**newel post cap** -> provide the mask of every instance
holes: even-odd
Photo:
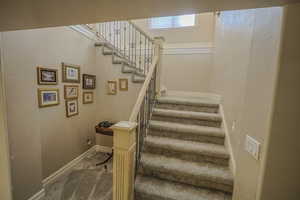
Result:
[[[133,130],[137,127],[137,123],[135,122],[125,121],[121,121],[115,124],[111,127],[114,130],[125,131],[129,131],[129,132]]]

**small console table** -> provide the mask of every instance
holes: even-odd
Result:
[[[100,134],[109,136],[113,136],[113,130],[110,128],[99,127],[98,124],[95,128],[97,134]],[[107,153],[108,157],[107,159],[106,159],[102,162],[96,164],[96,166],[102,165],[108,162],[113,156],[113,152],[111,153]]]

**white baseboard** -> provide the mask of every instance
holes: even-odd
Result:
[[[97,145],[95,145],[85,152],[73,160],[68,163],[58,170],[42,181],[44,187],[52,183],[64,174],[68,172],[70,170],[77,164],[81,161],[87,156],[91,153],[95,151],[96,151]]]
[[[45,189],[41,189],[41,190],[28,199],[29,200],[42,200],[44,198],[45,194]]]
[[[162,54],[165,55],[182,55],[189,54],[187,55],[196,54],[212,54],[214,49],[212,44],[210,43],[199,43],[195,42],[197,43],[165,43],[163,46]]]
[[[225,141],[225,145],[229,152],[230,156],[230,167],[232,171],[234,176],[236,175],[236,163],[233,153],[231,142],[228,130],[228,128],[225,117],[224,109],[222,104],[220,104],[220,113],[222,117],[223,120],[222,125],[225,132],[225,137],[226,135]]]
[[[112,152],[112,147],[97,145],[95,145],[95,150],[99,152],[110,153]]]

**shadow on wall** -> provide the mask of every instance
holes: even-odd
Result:
[[[129,81],[129,91],[110,96],[106,94],[106,81],[129,77],[120,73],[122,67],[111,64],[111,57],[104,57],[94,46],[94,42],[68,27],[53,28],[8,32],[2,33],[3,43],[3,53],[5,72],[5,87],[7,95],[8,125],[11,156],[14,158],[11,163],[14,194],[14,199],[27,199],[42,189],[42,180],[87,150],[91,146],[87,146],[87,138],[95,138],[94,128],[97,123],[105,119],[115,121],[128,119],[130,111],[133,106],[138,92],[141,85],[133,85]],[[88,90],[94,92],[94,104],[83,104],[82,97],[83,93],[82,84],[72,83],[62,83],[62,75],[61,62],[72,63],[80,66],[81,74],[91,74],[97,76],[97,85],[95,90]],[[64,85],[79,85],[78,110],[79,114],[67,119],[64,95]],[[37,88],[54,88],[60,91],[60,104],[52,107],[38,108]],[[44,66],[58,70],[58,85],[38,86],[36,66]]]

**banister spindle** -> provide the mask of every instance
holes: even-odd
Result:
[[[111,44],[112,42],[112,35],[111,26],[111,22],[109,22],[109,40]]]
[[[124,25],[124,44],[123,45],[125,46],[123,46],[125,58],[126,58],[126,54],[127,56],[126,51],[126,41],[127,41],[126,37],[127,27],[126,26],[127,22],[124,22],[123,27]]]
[[[145,75],[148,71],[146,64],[146,37],[144,34],[144,73]]]
[[[112,25],[113,27],[113,44],[114,48],[113,48],[115,51],[116,47],[116,35],[117,37],[116,30],[116,21],[114,21]]]
[[[119,32],[118,37],[118,53],[121,54],[121,39],[122,33],[121,29],[122,31],[121,26],[121,22],[119,21],[117,22],[118,26],[118,34]]]
[[[133,43],[134,37],[133,36],[134,28],[132,24],[130,24],[131,26],[131,41],[130,45],[131,55],[131,60],[132,66],[134,63],[134,59],[133,61],[134,56],[133,51]]]
[[[137,67],[137,37],[136,39],[137,35],[137,31],[135,28],[134,34],[135,40],[135,44],[134,48],[136,49],[134,49],[135,55],[135,59],[134,60],[136,69]]]
[[[142,68],[142,59],[141,61],[142,57],[142,42],[141,31],[139,34],[140,38],[139,36],[139,51],[140,49],[139,56],[139,60],[140,70],[144,70]]]
[[[131,64],[131,51],[130,47],[131,39],[131,28],[130,23],[128,24],[129,30],[128,34],[129,38],[128,46],[129,56],[129,61]]]
[[[147,69],[149,72],[149,38],[147,38],[147,44],[146,53],[147,57],[146,55],[147,59],[146,58],[147,65]]]

